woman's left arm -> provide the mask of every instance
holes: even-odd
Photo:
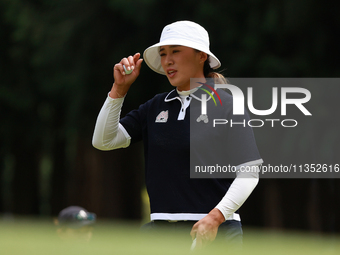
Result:
[[[259,166],[252,166],[253,171],[247,172],[238,172],[236,177],[228,190],[226,194],[220,202],[216,207],[223,215],[226,221],[236,210],[238,210],[250,195],[257,185],[259,181]]]

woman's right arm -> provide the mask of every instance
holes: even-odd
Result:
[[[113,73],[115,81],[109,94],[98,116],[95,127],[92,143],[94,147],[100,150],[111,150],[129,146],[131,138],[123,126],[119,123],[121,108],[126,94],[132,84],[139,75],[142,61],[139,52],[132,57],[124,58],[119,63],[114,66]],[[129,70],[133,70],[132,74],[126,75],[124,71],[123,64]]]
[[[121,109],[124,99],[120,98],[114,99],[108,96],[102,108],[101,109],[97,119],[93,136],[92,143],[94,147],[100,150],[111,150],[115,149],[128,147],[131,139],[129,135],[122,125],[119,122]]]

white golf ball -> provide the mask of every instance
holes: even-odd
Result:
[[[130,74],[134,71],[132,70],[127,70],[124,64],[123,67],[126,74]]]

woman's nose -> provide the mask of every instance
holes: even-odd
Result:
[[[172,54],[168,54],[166,57],[165,64],[168,66],[173,64],[173,59],[171,55]]]

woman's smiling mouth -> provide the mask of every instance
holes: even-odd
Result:
[[[177,70],[173,69],[167,69],[167,76],[170,78],[174,77],[177,72]]]

